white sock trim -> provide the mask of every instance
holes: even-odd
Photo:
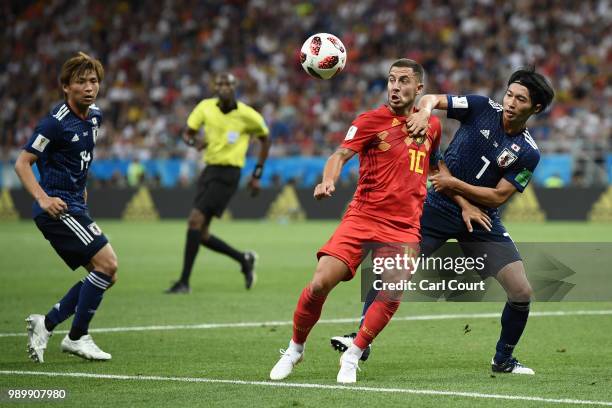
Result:
[[[347,349],[346,353],[348,353],[356,356],[359,358],[361,357],[364,351],[365,350],[360,348],[354,344],[353,344]]]
[[[300,344],[296,343],[291,339],[289,343],[288,349],[295,352],[302,353],[304,350],[304,344]]]

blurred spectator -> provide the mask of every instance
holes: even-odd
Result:
[[[601,157],[610,152],[612,120],[612,32],[610,0],[522,0],[514,3],[501,0],[435,0],[423,2],[412,0],[341,0],[310,3],[296,0],[271,3],[264,0],[221,1],[181,0],[162,2],[154,7],[141,0],[73,1],[64,0],[40,1],[25,0],[0,3],[0,29],[3,45],[0,49],[0,160],[14,158],[40,118],[60,97],[56,80],[61,61],[80,49],[103,60],[107,73],[98,103],[106,116],[96,148],[97,158],[194,157],[177,137],[193,104],[210,94],[209,83],[214,73],[232,66],[240,82],[240,98],[262,111],[272,132],[272,155],[328,155],[338,145],[354,116],[384,101],[385,79],[390,61],[402,56],[419,60],[427,70],[426,92],[445,93],[482,93],[500,101],[505,87],[503,80],[517,67],[532,63],[552,80],[558,95],[550,111],[528,123],[542,153],[572,153],[586,184],[604,182]],[[338,33],[350,52],[346,70],[329,82],[309,79],[297,62],[297,50],[310,34],[323,31]],[[443,120],[445,145],[458,125],[452,121]]]
[[[140,186],[144,180],[145,174],[145,168],[138,158],[135,158],[129,165],[127,171],[127,178],[128,186],[132,187],[132,188]]]

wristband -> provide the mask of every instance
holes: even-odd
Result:
[[[252,175],[253,178],[256,179],[260,179],[262,175],[263,171],[263,165],[261,164],[257,164],[254,169]]]

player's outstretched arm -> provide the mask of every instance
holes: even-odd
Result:
[[[33,154],[23,150],[18,157],[15,166],[15,171],[26,189],[38,203],[43,210],[53,217],[57,218],[68,208],[66,203],[58,197],[49,197],[42,188],[38,182],[32,170],[32,165],[37,161],[38,157]]]
[[[341,147],[332,154],[327,161],[323,173],[322,182],[315,187],[314,194],[314,198],[318,200],[331,196],[335,190],[335,183],[339,177],[344,164],[354,156],[356,152],[350,149]]]
[[[471,201],[484,206],[492,208],[497,208],[509,200],[510,198],[517,190],[515,186],[506,180],[502,178],[495,188],[475,186],[467,183],[453,176],[443,162],[440,162],[439,167],[440,171],[435,175],[430,178],[435,191],[440,192],[451,191],[458,194]]]
[[[425,135],[428,129],[429,121],[433,109],[439,109],[446,110],[448,106],[447,96],[443,94],[441,95],[428,94],[421,97],[417,106],[418,110],[409,117],[406,125],[409,132],[414,135]]]

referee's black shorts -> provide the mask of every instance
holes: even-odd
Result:
[[[199,210],[208,217],[214,216],[221,217],[231,198],[236,191],[239,185],[241,173],[241,169],[235,166],[207,165],[198,179],[196,196],[194,200],[194,208]]]

